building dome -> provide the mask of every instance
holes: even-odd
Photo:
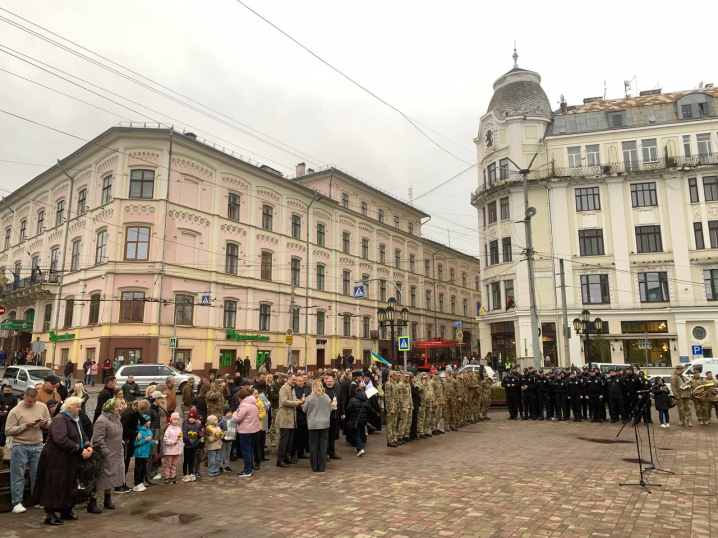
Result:
[[[552,110],[548,99],[540,84],[541,78],[538,73],[520,68],[516,65],[511,70],[497,79],[493,86],[494,93],[486,113],[493,111],[496,116],[501,119],[512,116],[519,116],[523,115],[550,119],[552,115]]]

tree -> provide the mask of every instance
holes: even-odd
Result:
[[[604,335],[600,334],[590,341],[590,356],[592,361],[597,362],[611,362],[611,345],[609,340]]]

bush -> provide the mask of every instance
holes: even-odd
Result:
[[[506,402],[506,395],[504,387],[497,385],[491,385],[491,403],[502,403]]]

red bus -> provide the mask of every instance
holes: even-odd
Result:
[[[432,339],[414,342],[408,356],[408,361],[420,371],[429,371],[434,364],[439,369],[444,369],[449,362],[454,366],[460,366],[463,356],[466,352],[467,345],[456,340]]]

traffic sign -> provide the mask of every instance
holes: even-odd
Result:
[[[292,328],[288,328],[286,331],[286,336],[293,336],[294,332]]]
[[[4,315],[6,312],[6,308],[4,306],[0,305],[0,315]]]
[[[692,355],[703,355],[703,346],[701,345],[693,345],[692,348]]]
[[[169,348],[176,349],[178,346],[178,338],[170,338]]]
[[[463,328],[463,322],[459,320],[460,321],[455,321],[455,325],[454,323],[456,329],[460,329]]]
[[[289,335],[289,334],[285,336],[285,344],[288,345],[292,345],[293,343],[293,335]]]
[[[359,286],[354,286],[354,299],[362,299],[366,298],[366,286],[364,285],[357,285]]]
[[[204,295],[202,295],[201,300],[201,305],[206,306],[212,305],[211,304],[211,296],[208,294]]]
[[[679,358],[679,362],[682,363],[689,363],[690,361],[688,356],[680,356]]]
[[[398,337],[398,347],[399,351],[410,351],[411,349],[410,337],[408,336],[402,336]]]
[[[463,341],[463,331],[459,330],[458,332],[457,330],[456,336],[457,340],[461,341],[462,339]]]

